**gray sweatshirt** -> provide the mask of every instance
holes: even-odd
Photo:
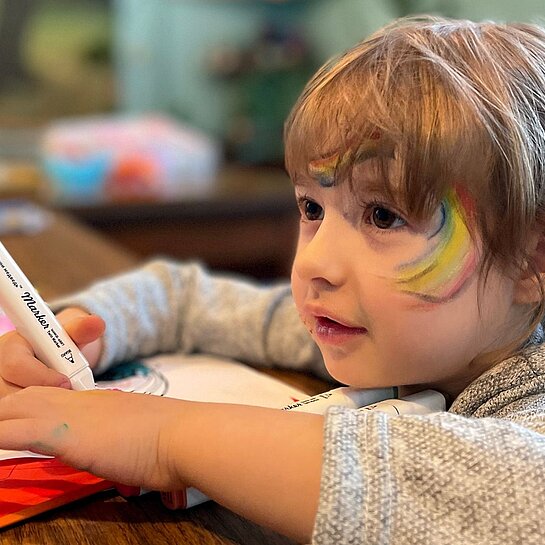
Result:
[[[313,534],[313,544],[473,545],[545,544],[545,348],[538,333],[522,354],[505,360],[470,384],[446,412],[425,416],[406,415],[398,416],[339,408],[330,409],[325,418],[323,466],[319,506]],[[106,320],[105,348],[99,369],[120,361],[167,351],[200,352],[227,356],[259,366],[272,366],[311,371],[323,377],[327,375],[319,351],[299,319],[287,284],[265,287],[243,280],[209,275],[198,265],[155,261],[133,272],[98,283],[86,291],[60,301],[54,306],[78,305],[101,316]]]

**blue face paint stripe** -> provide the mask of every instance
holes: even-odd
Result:
[[[436,245],[431,248],[423,255],[409,262],[405,263],[399,267],[399,272],[402,272],[424,262],[435,254],[439,253],[444,249],[451,237],[454,227],[451,210],[443,205],[442,208],[443,213],[440,227],[427,239],[430,240],[438,235],[438,234],[443,233],[443,235]],[[437,258],[432,262],[419,272],[409,278],[397,281],[400,283],[408,283],[422,276],[432,268],[438,265]]]
[[[441,215],[441,219],[440,224],[436,231],[427,238],[431,239],[438,235],[444,227],[447,220],[447,215],[446,208],[444,202],[441,202],[441,209],[440,207]]]

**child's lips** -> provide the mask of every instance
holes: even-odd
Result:
[[[364,335],[367,333],[367,329],[362,327],[356,327],[343,324],[325,316],[315,316],[315,333],[318,338],[326,343],[335,344],[341,344],[353,339],[358,336]]]

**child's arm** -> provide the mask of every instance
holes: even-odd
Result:
[[[68,463],[120,482],[164,490],[190,484],[244,516],[308,543],[311,530],[315,544],[386,543],[542,543],[543,499],[545,492],[545,397],[540,375],[530,367],[528,384],[517,388],[515,378],[504,375],[498,382],[496,395],[479,383],[480,398],[465,396],[467,416],[445,413],[425,416],[405,415],[399,416],[339,408],[331,409],[326,417],[250,407],[196,403],[121,392],[76,392],[55,388],[29,388],[0,400],[0,448],[35,450],[58,454]],[[470,410],[478,410],[482,418],[469,417]],[[520,385],[520,364],[514,371]]]
[[[245,280],[209,274],[199,265],[156,261],[132,272],[96,284],[87,290],[58,302],[55,307],[80,306],[104,318],[107,324],[103,354],[98,369],[103,369],[112,363],[162,352],[176,351],[209,353],[267,366],[278,365],[299,369],[311,369],[327,377],[320,353],[297,314],[287,282],[267,288]]]
[[[17,449],[30,449],[59,456],[69,464],[115,481],[162,490],[172,490],[187,485],[194,486],[212,498],[242,515],[307,543],[310,539],[318,502],[321,465],[323,417],[315,415],[235,405],[198,403],[134,394],[102,391],[76,392],[55,388],[34,387],[26,389],[0,400],[0,448]]]

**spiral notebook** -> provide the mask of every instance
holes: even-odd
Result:
[[[126,391],[198,401],[244,404],[275,408],[285,406],[306,396],[303,392],[243,364],[226,359],[201,355],[190,355],[170,354],[122,364],[97,377],[97,387],[104,389],[116,388]],[[113,487],[112,483],[83,471],[68,467],[56,459],[39,456],[26,452],[0,450],[0,528],[16,523],[41,513]]]

